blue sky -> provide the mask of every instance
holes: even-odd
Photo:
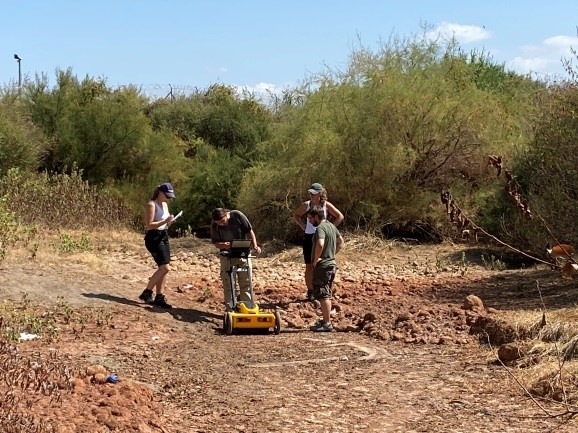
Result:
[[[464,49],[483,49],[492,54],[494,59],[519,72],[533,72],[537,74],[563,74],[560,58],[571,58],[570,46],[577,48],[578,2],[562,0],[541,1],[499,0],[476,1],[432,0],[307,0],[167,0],[161,1],[111,0],[0,0],[0,85],[14,83],[18,76],[18,66],[13,54],[21,56],[22,75],[32,77],[37,73],[47,73],[53,84],[55,69],[71,67],[77,76],[105,77],[109,85],[137,84],[146,92],[163,91],[171,84],[178,89],[204,88],[213,83],[231,84],[258,91],[276,90],[296,85],[311,74],[322,71],[325,67],[342,68],[347,64],[349,54],[361,44],[372,49],[393,35],[403,36],[422,32],[422,24],[426,23],[439,33],[454,34]]]

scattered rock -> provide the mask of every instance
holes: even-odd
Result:
[[[484,306],[483,302],[478,296],[474,295],[468,295],[464,300],[462,308],[467,311],[484,311]]]
[[[502,345],[498,348],[498,359],[505,364],[508,364],[516,360],[520,359],[523,355],[519,345],[516,341],[511,343],[507,343]]]

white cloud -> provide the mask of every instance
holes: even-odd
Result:
[[[457,24],[457,23],[442,22],[436,27],[426,33],[426,37],[433,39],[441,38],[447,40],[454,38],[461,43],[468,43],[480,41],[488,39],[491,37],[491,33],[482,26],[468,25]]]
[[[561,54],[570,55],[570,46],[578,47],[578,37],[573,37],[560,35],[548,38],[543,41],[544,46],[559,50]]]
[[[521,73],[536,72],[541,72],[545,71],[549,69],[553,66],[554,61],[543,57],[526,57],[518,56],[506,62],[506,67],[513,70]]]
[[[539,45],[527,45],[520,47],[521,54],[506,62],[507,67],[521,73],[558,74],[562,73],[562,59],[570,59],[574,57],[571,51],[571,47],[578,47],[578,38],[564,35],[559,35],[544,39]]]

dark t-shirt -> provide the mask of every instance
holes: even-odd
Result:
[[[327,267],[336,265],[335,254],[336,256],[336,245],[337,239],[340,235],[340,233],[333,223],[325,220],[317,226],[313,239],[312,260],[318,239],[324,239],[324,244],[322,252],[320,256],[321,260],[318,266],[323,267]]]
[[[231,210],[229,220],[227,226],[220,226],[214,221],[211,226],[211,240],[213,243],[218,242],[229,242],[236,239],[247,239],[248,233],[252,230],[252,226],[246,216],[241,212],[237,210]]]

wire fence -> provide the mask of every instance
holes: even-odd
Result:
[[[240,98],[250,98],[258,101],[267,106],[277,106],[277,105],[290,102],[294,104],[302,103],[303,99],[303,93],[295,88],[277,86],[264,84],[254,87],[229,85],[223,84],[232,88]],[[108,87],[113,90],[118,90],[132,88],[137,89],[139,93],[146,97],[151,101],[164,100],[174,100],[183,97],[205,94],[212,86],[205,87],[183,84],[118,84],[114,85],[107,83]],[[0,96],[3,94],[8,94],[19,91],[18,82],[11,81],[0,86]],[[31,82],[28,77],[22,84],[22,88]]]
[[[138,89],[143,95],[152,100],[166,99],[173,100],[179,97],[185,97],[204,93],[209,89],[191,85],[175,84],[136,84],[124,85],[120,84],[115,86],[110,86],[114,89],[121,89],[131,87]],[[285,92],[290,91],[289,89],[273,88],[266,90],[257,90],[249,87],[231,86],[236,89],[238,95],[253,98],[267,104],[271,103],[282,97]]]

